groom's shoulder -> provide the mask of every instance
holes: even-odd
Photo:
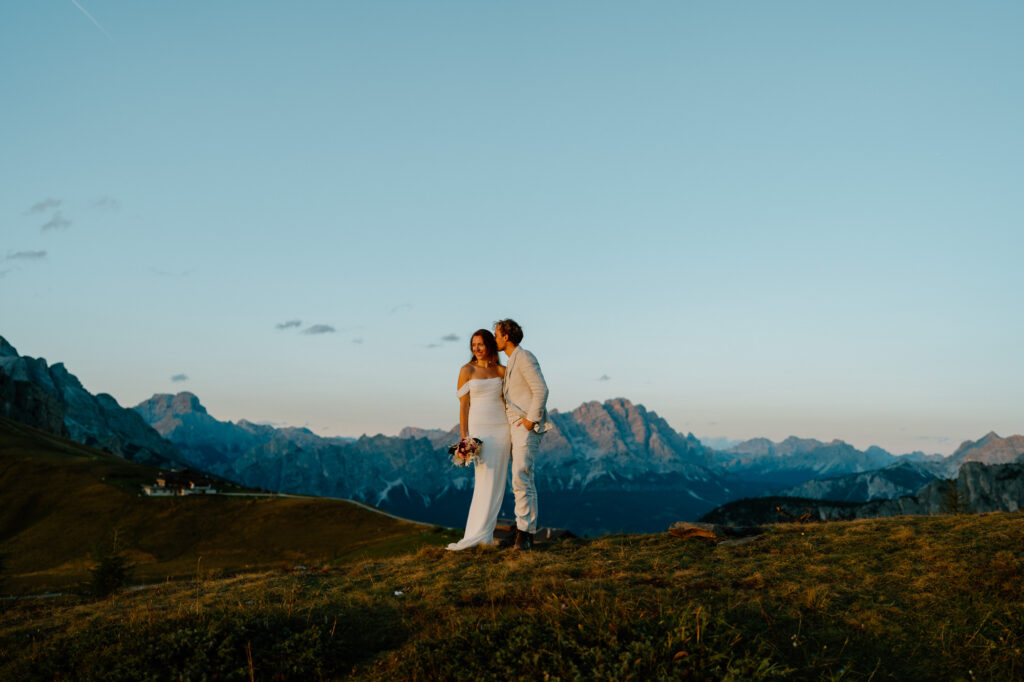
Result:
[[[534,353],[520,346],[519,351],[531,361],[535,363],[538,361]]]

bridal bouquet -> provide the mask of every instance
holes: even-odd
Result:
[[[467,466],[479,459],[482,451],[482,440],[475,438],[464,438],[447,449],[455,466]]]

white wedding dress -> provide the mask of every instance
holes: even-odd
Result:
[[[507,485],[508,467],[511,448],[510,431],[502,395],[502,381],[500,376],[486,379],[469,379],[458,391],[459,398],[469,392],[470,406],[468,421],[468,436],[480,439],[483,444],[480,458],[475,465],[475,483],[463,540],[447,545],[447,550],[461,550],[480,544],[491,544],[498,514]]]

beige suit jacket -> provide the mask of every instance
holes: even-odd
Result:
[[[546,407],[546,401],[548,397],[548,389],[535,356],[518,345],[509,357],[503,384],[503,394],[506,404],[506,409],[511,421],[524,417],[536,424],[534,430],[539,433],[545,432],[550,427]]]

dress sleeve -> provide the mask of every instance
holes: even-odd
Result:
[[[461,398],[463,396],[469,393],[470,387],[468,381],[463,384],[463,386],[457,390],[457,397]]]

